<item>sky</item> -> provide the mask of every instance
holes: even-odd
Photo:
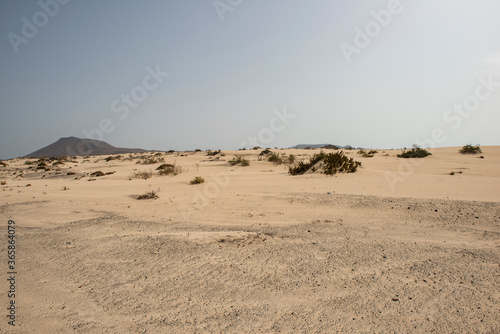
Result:
[[[332,144],[371,148],[402,148],[416,144],[426,147],[462,146],[466,144],[500,145],[500,19],[500,2],[496,0],[388,0],[331,1],[279,0],[164,0],[106,0],[46,0],[34,1],[0,0],[0,160],[23,156],[67,136],[104,140],[114,146],[157,150],[234,149],[245,147],[288,147],[300,144]]]

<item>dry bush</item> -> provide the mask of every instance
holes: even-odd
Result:
[[[155,190],[151,190],[137,197],[138,200],[149,199],[155,199],[159,198],[156,191]]]
[[[131,174],[130,178],[148,179],[152,177],[153,176],[153,172],[151,171],[135,171]]]
[[[204,178],[198,176],[196,177],[192,180],[190,182],[191,185],[204,183],[205,182]]]

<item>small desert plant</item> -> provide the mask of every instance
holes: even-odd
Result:
[[[156,170],[158,170],[159,175],[174,175],[174,176],[179,174],[183,171],[181,166],[176,166],[175,163],[173,164],[163,164],[159,166]]]
[[[268,155],[273,153],[270,149],[266,149],[262,151],[259,155],[259,156]]]
[[[220,153],[221,153],[221,150],[220,149],[216,151],[208,150],[206,152],[208,157],[209,156],[215,156]]]
[[[134,178],[147,179],[152,177],[153,173],[152,171],[136,171],[132,173],[130,178]]]
[[[137,197],[138,200],[149,199],[155,199],[160,198],[155,190],[151,190]]]
[[[137,164],[147,165],[160,163],[164,162],[164,158],[163,157],[153,156],[143,156],[138,159]]]
[[[107,162],[114,160],[119,160],[123,157],[120,155],[114,155],[110,156],[104,159]]]
[[[281,164],[283,163],[282,159],[280,155],[274,152],[272,152],[267,158],[269,162],[272,162],[276,164]]]
[[[46,170],[48,167],[44,161],[42,161],[37,164],[37,169],[42,169]]]
[[[62,189],[65,191],[70,189],[66,186],[63,186]]]
[[[195,152],[201,152],[203,150],[199,149],[195,149]]]
[[[267,160],[270,162],[272,162],[278,165],[281,164],[293,164],[295,161],[295,156],[292,154],[291,154],[287,157],[286,158],[285,153],[279,154],[274,152],[270,152],[270,154],[268,154]]]
[[[6,185],[7,183],[7,181],[2,181],[1,180],[0,185]]]
[[[469,144],[462,147],[459,152],[463,154],[475,154],[482,153],[482,149],[481,151],[480,146],[481,145],[473,146],[470,144]]]
[[[249,160],[245,159],[240,155],[235,155],[233,159],[227,162],[232,166],[234,166],[238,164],[241,164],[241,166],[249,166],[250,163]]]
[[[192,180],[190,182],[191,185],[204,183],[205,182],[204,178],[198,176],[196,177]]]
[[[327,154],[322,151],[319,153],[315,154],[311,157],[310,157],[308,162],[300,161],[296,164],[292,166],[289,166],[289,174],[294,175],[300,175],[310,170],[315,173],[316,169],[316,164],[321,161],[324,163],[323,168],[324,173],[328,175],[332,175],[338,172],[354,173],[361,164],[360,162],[356,161],[352,158],[348,158],[343,151],[332,153]]]
[[[379,153],[375,150],[371,150],[367,152],[366,150],[362,149],[358,151],[357,154],[361,155],[361,156],[366,158],[370,158],[374,156],[374,154]]]
[[[324,165],[323,169],[326,175],[332,175],[338,173],[336,172],[341,172],[352,173],[356,172],[358,167],[361,166],[361,163],[345,156],[343,151],[332,153],[328,154],[324,159]]]
[[[432,154],[426,150],[419,147],[415,147],[410,150],[403,150],[403,152],[402,153],[397,155],[398,158],[423,158],[428,156]]]

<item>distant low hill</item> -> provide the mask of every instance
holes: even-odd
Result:
[[[54,143],[25,156],[25,158],[57,157],[66,156],[93,155],[106,155],[130,153],[140,153],[147,152],[147,150],[131,148],[117,148],[103,141],[88,139],[82,139],[75,137],[63,137]]]
[[[291,147],[292,148],[296,149],[315,148],[332,148],[336,147],[339,149],[352,149],[353,147],[349,145],[343,146],[339,145],[325,144],[301,144]]]

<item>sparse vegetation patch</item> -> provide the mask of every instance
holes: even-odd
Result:
[[[215,156],[220,153],[221,153],[221,150],[220,149],[215,151],[209,150],[206,151],[208,157],[209,156]]]
[[[295,161],[295,157],[292,153],[288,156],[285,155],[285,153],[280,154],[275,152],[270,152],[272,153],[268,154],[267,159],[270,162],[272,162],[278,165],[283,164],[293,164]]]
[[[244,158],[240,155],[235,155],[233,159],[227,162],[232,166],[236,166],[235,165],[239,164],[242,166],[249,166],[250,163],[249,160],[248,160]]]
[[[426,150],[419,147],[415,147],[410,150],[403,150],[403,152],[402,153],[397,155],[398,158],[424,158],[432,154]]]
[[[137,162],[137,164],[148,165],[152,164],[163,163],[164,162],[164,158],[160,156],[141,156]]]
[[[158,174],[161,175],[172,175],[174,176],[179,174],[182,173],[183,170],[181,166],[176,166],[175,163],[173,164],[163,164],[159,166],[156,170],[158,170]]]
[[[323,162],[322,168],[324,173],[328,175],[332,175],[338,173],[352,173],[356,172],[358,167],[361,166],[361,162],[356,161],[352,158],[346,156],[343,151],[327,154],[322,151],[309,158],[309,161],[300,161],[294,165],[289,167],[289,174],[294,175],[301,175],[310,170],[315,173],[317,167],[316,166],[319,162]]]
[[[120,155],[114,155],[110,156],[104,159],[107,162],[114,160],[119,160],[123,157]]]
[[[148,179],[152,177],[153,173],[152,171],[136,171],[132,173],[130,178],[137,178],[144,179]]]
[[[139,198],[136,199],[140,200],[149,199],[155,199],[159,198],[159,197],[156,191],[152,190],[150,191],[145,193],[137,197]]]
[[[480,145],[472,146],[474,145],[469,144],[462,147],[459,152],[463,154],[475,154],[482,153],[482,150],[480,149]]]
[[[205,182],[204,178],[198,176],[196,177],[192,180],[190,182],[191,185],[204,183]]]

